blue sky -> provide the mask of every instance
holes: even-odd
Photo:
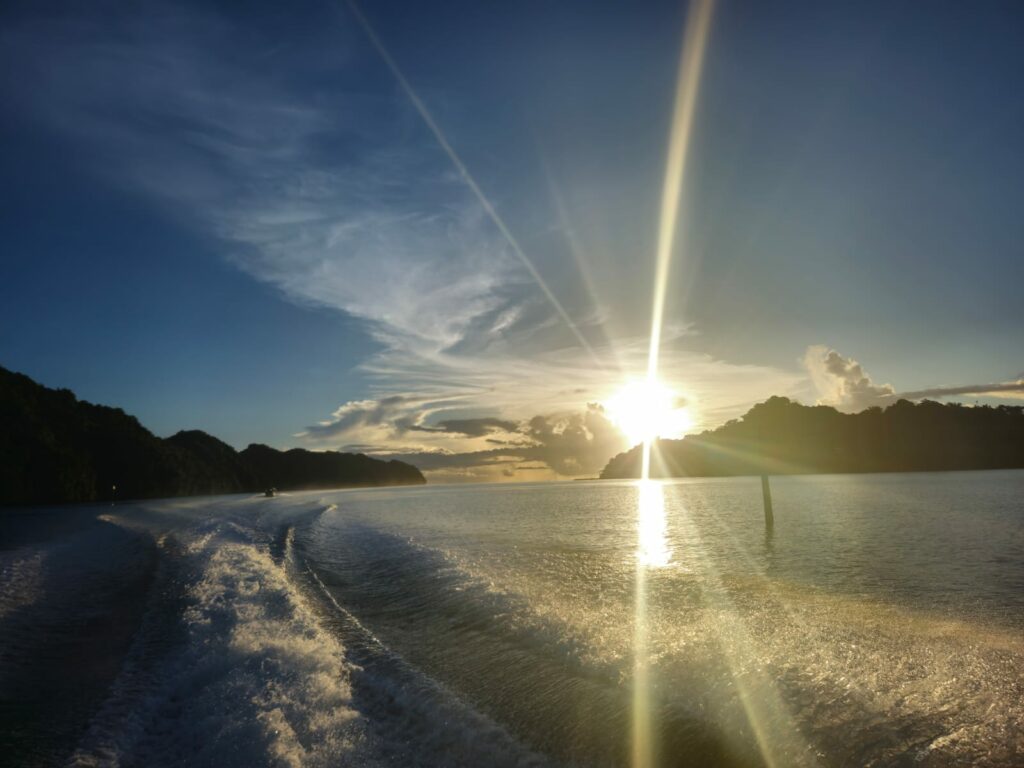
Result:
[[[592,473],[626,444],[599,404],[644,367],[661,188],[686,9],[681,3],[372,3],[363,10],[373,29],[522,251],[595,353],[586,352],[463,179],[345,4],[141,3],[8,3],[0,13],[1,243],[0,364],[135,414],[159,435],[199,426],[241,447],[251,442],[409,454],[439,479],[530,478]],[[667,301],[662,377],[686,399],[698,427],[712,427],[773,393],[855,409],[891,402],[899,393],[987,402],[1018,398],[1024,363],[1024,218],[1024,100],[1019,98],[1024,14],[1015,3],[751,3],[723,0],[715,9],[700,86]]]

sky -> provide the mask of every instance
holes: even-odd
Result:
[[[5,2],[0,20],[0,365],[96,402],[122,407],[160,436],[199,427],[231,443],[350,450],[410,459],[435,480],[533,480],[592,475],[630,443],[606,405],[617,390],[645,373],[662,187],[687,10],[686,3],[556,2],[331,3],[44,2]],[[700,78],[667,289],[660,372],[697,431],[715,427],[773,394],[854,411],[904,398],[1018,404],[1024,390],[1024,216],[1024,102],[1018,91],[1024,67],[1024,11],[1018,3],[760,3],[720,0],[714,9]]]

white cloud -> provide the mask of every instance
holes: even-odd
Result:
[[[166,204],[181,217],[224,241],[229,259],[248,274],[276,286],[294,301],[328,306],[368,320],[372,333],[384,343],[429,356],[477,334],[481,319],[496,316],[484,334],[496,338],[514,327],[530,279],[426,136],[409,138],[390,126],[402,112],[393,101],[336,91],[299,93],[259,57],[240,49],[241,41],[214,13],[148,6],[144,18],[128,16],[103,27],[78,16],[30,23],[3,32],[4,49],[30,77],[5,83],[29,115],[86,146],[101,172]]]
[[[830,405],[847,412],[858,412],[870,407],[886,407],[900,398],[910,400],[937,399],[967,395],[983,397],[1018,399],[1024,397],[1024,378],[1013,381],[933,387],[908,391],[898,391],[890,384],[876,384],[858,362],[822,345],[808,346],[803,363],[817,392],[819,404]]]
[[[891,402],[895,391],[891,384],[875,384],[856,360],[842,356],[836,351],[821,345],[808,346],[804,359],[804,364],[819,395],[818,403],[833,406],[840,410],[851,412],[857,412],[873,406],[885,405]]]

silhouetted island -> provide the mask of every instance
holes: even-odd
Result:
[[[714,430],[676,440],[657,440],[652,451],[652,477],[760,475],[765,474],[841,473],[966,470],[1024,468],[1024,408],[1015,406],[977,407],[926,401],[916,404],[903,399],[884,409],[876,407],[851,415],[826,406],[805,406],[783,397],[773,397],[753,407],[747,414]],[[601,479],[640,477],[641,447],[637,446],[612,458],[601,473]]]
[[[162,440],[121,409],[80,402],[70,390],[46,388],[26,376],[0,368],[0,504],[33,504],[249,492],[261,491],[268,487],[289,490],[426,483],[418,468],[400,461],[384,461],[357,454],[292,449],[284,452],[257,443],[241,451],[199,430],[183,431]]]

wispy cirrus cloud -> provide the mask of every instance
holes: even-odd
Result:
[[[520,321],[528,279],[484,215],[425,137],[409,138],[401,123],[402,107],[396,100],[331,85],[318,88],[295,82],[304,74],[313,82],[327,70],[344,68],[345,46],[336,46],[337,62],[326,63],[295,50],[273,53],[275,41],[253,29],[237,30],[211,11],[186,6],[144,3],[145,13],[124,13],[102,26],[83,14],[32,20],[2,32],[3,49],[25,78],[6,77],[5,88],[29,117],[87,147],[99,172],[168,206],[191,225],[223,241],[226,256],[243,271],[282,290],[291,300],[335,308],[367,320],[370,331],[383,343],[428,356],[478,336],[499,336]]]

